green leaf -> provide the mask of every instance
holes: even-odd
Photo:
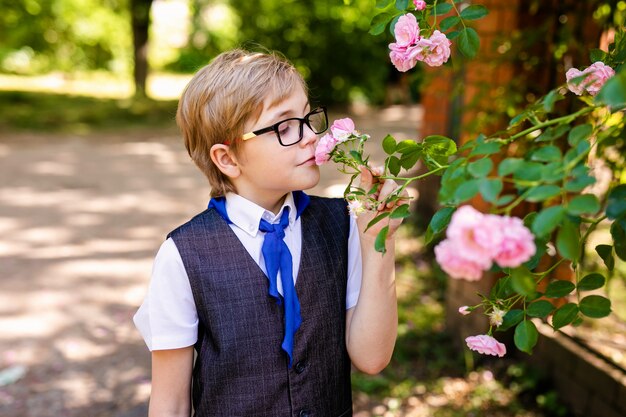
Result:
[[[390,172],[393,176],[397,176],[401,170],[401,166],[400,161],[397,157],[393,156],[389,156],[388,159],[388,167]]]
[[[442,2],[440,4],[439,2],[435,8],[433,8],[433,14],[440,15],[442,15],[448,13],[451,9],[452,11],[452,5],[448,3]]]
[[[576,288],[575,284],[569,281],[561,280],[555,280],[550,282],[545,291],[544,296],[548,298],[560,298],[568,295]]]
[[[493,166],[493,162],[488,158],[483,158],[470,163],[467,166],[467,171],[473,176],[479,178],[487,176],[491,170]]]
[[[353,159],[359,163],[359,164],[364,165],[364,162],[363,162],[361,153],[355,150],[350,150],[349,152]]]
[[[551,162],[560,161],[562,158],[562,154],[559,148],[550,144],[549,146],[545,146],[538,149],[531,154],[531,160],[536,161],[547,162]]]
[[[553,183],[558,182],[560,183],[563,179],[565,175],[563,169],[562,160],[557,162],[552,162],[544,165],[542,168],[541,180],[548,183]]]
[[[382,147],[386,154],[391,155],[396,151],[396,142],[392,135],[387,134],[389,135],[386,135],[382,142]]]
[[[536,283],[534,279],[529,270],[523,267],[519,267],[511,271],[511,284],[516,293],[525,296],[529,296],[533,295],[536,291]]]
[[[439,25],[441,31],[444,32],[456,25],[460,22],[460,18],[457,16],[449,16],[442,20]]]
[[[382,220],[390,215],[390,212],[384,212],[378,215],[374,218],[367,224],[366,229],[367,230]]]
[[[389,22],[394,16],[389,13],[382,13],[373,17],[372,21],[371,21],[369,33],[375,36],[380,34],[384,32],[386,26]]]
[[[466,27],[461,31],[458,45],[459,49],[463,55],[469,58],[475,57],[477,53],[480,46],[480,41],[477,32],[472,28]]]
[[[516,326],[514,334],[514,342],[516,347],[520,350],[529,354],[531,354],[533,349],[537,342],[538,338],[538,332],[533,322],[529,320],[524,320]]]
[[[558,101],[565,99],[563,95],[559,93],[557,89],[553,90],[551,90],[542,100],[543,104],[543,108],[545,112],[552,112],[554,108],[554,104]]]
[[[535,218],[531,227],[533,234],[539,237],[545,236],[552,232],[560,223],[564,216],[564,208],[561,206],[553,206],[543,209]]]
[[[387,235],[389,231],[389,226],[384,226],[380,231],[377,236],[375,240],[375,250],[378,252],[382,253],[386,253],[386,245],[385,247]]]
[[[469,156],[485,155],[489,155],[494,154],[500,152],[501,144],[494,142],[484,142],[479,144],[470,152]]]
[[[431,219],[429,226],[431,227],[434,233],[439,233],[445,229],[451,220],[452,214],[457,210],[453,207],[443,207],[436,212]]]
[[[513,127],[528,119],[529,115],[529,111],[523,111],[523,112],[517,115],[511,119],[509,123],[509,127]]]
[[[459,202],[463,202],[469,200],[477,194],[479,190],[479,181],[475,179],[467,181],[460,185],[457,189],[454,194],[455,199]]]
[[[568,135],[568,143],[573,147],[577,146],[582,140],[587,140],[593,131],[593,126],[590,124],[584,124],[573,127]]]
[[[589,54],[590,62],[595,62],[600,61],[605,62],[605,61],[607,57],[607,53],[604,51],[600,49],[596,48],[589,50]]]
[[[572,303],[567,303],[557,309],[552,318],[552,325],[555,330],[557,330],[571,323],[576,319],[578,312],[578,308],[576,304]]]
[[[404,11],[408,8],[409,0],[396,0],[395,5],[396,9],[401,10],[399,11]]]
[[[623,69],[614,76],[608,79],[607,81],[596,96],[594,102],[598,104],[605,104],[612,108],[618,108],[626,105],[626,70]]]
[[[597,181],[592,177],[587,175],[583,175],[574,178],[566,183],[564,189],[570,192],[580,192],[588,186],[593,184]]]
[[[580,282],[578,283],[577,288],[580,291],[589,291],[593,290],[598,289],[604,286],[605,282],[604,276],[598,273],[591,273],[582,278]]]
[[[626,184],[621,184],[611,190],[608,197],[606,213],[609,219],[613,220],[626,215]]]
[[[450,156],[457,152],[457,148],[456,143],[451,139],[447,137],[439,135],[432,135],[425,137],[422,143],[424,148],[424,151],[429,154],[434,155]]]
[[[611,245],[602,244],[595,246],[595,250],[603,261],[608,270],[610,271],[614,270],[615,262],[613,255],[613,248]]]
[[[575,197],[569,202],[566,209],[568,213],[573,215],[578,216],[582,214],[596,214],[600,209],[600,204],[596,196],[592,194],[584,194]]]
[[[546,129],[538,136],[534,140],[534,142],[539,142],[554,141],[562,136],[570,130],[570,126],[567,124],[562,124],[554,127],[550,127]]]
[[[547,200],[556,196],[560,194],[561,188],[555,185],[542,185],[531,188],[525,198],[526,201],[533,202],[538,202]]]
[[[450,40],[452,40],[456,38],[460,35],[461,31],[457,30],[456,31],[452,31],[446,34],[447,38]]]
[[[544,318],[553,312],[555,308],[552,303],[546,300],[538,300],[531,303],[527,308],[527,314],[532,317]]]
[[[603,296],[597,295],[591,295],[582,299],[579,304],[579,308],[581,313],[588,317],[593,318],[600,318],[608,316],[611,312],[611,301]]]
[[[511,174],[520,168],[523,164],[525,160],[518,158],[506,158],[499,164],[498,169],[498,175],[505,176]]]
[[[565,258],[575,262],[577,261],[580,255],[580,244],[579,227],[570,221],[565,221],[557,233],[556,246],[560,254]]]
[[[503,323],[496,329],[499,331],[505,331],[521,322],[524,317],[524,312],[519,309],[513,309],[508,311],[505,315],[503,319]]]
[[[496,204],[499,206],[503,206],[511,202],[515,199],[515,196],[510,194],[500,197],[496,202]]]
[[[376,8],[383,9],[389,6],[395,0],[377,0],[376,4]]]
[[[503,188],[503,182],[498,178],[494,178],[488,179],[484,178],[479,181],[479,189],[480,193],[485,200],[492,203],[496,202],[499,195]]]
[[[626,261],[626,230],[621,226],[619,221],[614,221],[610,228],[610,232],[613,240],[615,254],[622,260]]]
[[[471,5],[462,10],[460,14],[461,18],[467,20],[474,20],[479,19],[485,16],[489,13],[488,9],[484,6],[480,5]]]
[[[389,32],[391,36],[395,36],[395,27],[400,17],[404,15],[401,14],[397,14],[391,21],[391,22],[389,25]]]
[[[543,171],[543,165],[539,163],[535,162],[523,161],[523,163],[517,168],[513,174],[513,177],[518,180],[529,181],[537,181],[541,179]]]
[[[413,140],[403,140],[398,143],[397,142],[396,151],[402,154],[409,153],[410,153],[421,150],[422,146],[420,144]]]
[[[408,204],[404,204],[395,208],[393,211],[390,216],[391,219],[399,219],[409,217],[411,214],[409,210],[409,206]]]

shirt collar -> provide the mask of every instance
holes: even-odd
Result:
[[[292,229],[296,220],[296,207],[292,192],[288,193],[282,206],[277,215],[276,215],[251,201],[235,193],[230,192],[225,195],[227,214],[231,222],[251,236],[255,238],[259,230],[260,219],[264,219],[270,223],[278,223],[285,207],[289,207],[289,228]]]

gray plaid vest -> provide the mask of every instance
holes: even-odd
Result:
[[[231,229],[215,210],[209,208],[170,233],[181,255],[190,283],[199,318],[198,340],[195,346],[198,355],[193,372],[193,406],[197,417],[214,416],[243,417],[343,417],[353,415],[350,380],[350,363],[345,344],[345,308],[347,277],[347,246],[349,231],[349,220],[344,200],[312,197],[309,205],[302,215],[302,255],[296,287],[301,306],[302,324],[295,336],[293,366],[288,369],[288,359],[281,347],[284,329],[282,308],[268,294],[268,279],[243,246]]]

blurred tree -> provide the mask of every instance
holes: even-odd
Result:
[[[133,38],[133,50],[134,64],[133,77],[135,89],[135,97],[145,97],[146,93],[146,82],[149,68],[147,56],[150,21],[150,9],[154,0],[130,0],[130,7],[131,23]]]
[[[343,0],[318,0],[307,2],[291,0],[260,0],[253,2],[238,0],[191,0],[192,14],[192,27],[187,47],[182,50],[178,59],[167,67],[179,71],[194,71],[220,52],[239,45],[253,49],[266,48],[284,53],[296,66],[305,77],[311,88],[311,94],[316,100],[326,103],[345,103],[354,99],[364,99],[374,103],[381,103],[385,96],[386,84],[390,80],[391,66],[388,59],[387,40],[382,37],[372,37],[367,34],[372,16],[376,13],[372,0],[351,0],[352,7],[346,7]],[[410,77],[420,79],[419,74],[413,73]]]
[[[130,31],[127,24],[128,18],[127,0],[0,0],[0,71],[12,73],[29,74],[58,70],[70,73],[82,70],[103,69],[124,75],[129,70],[130,44]]]

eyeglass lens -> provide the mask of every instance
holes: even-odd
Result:
[[[278,124],[276,129],[280,140],[283,145],[290,145],[298,142],[303,138],[304,122],[300,119],[288,119]],[[327,118],[323,108],[316,109],[307,115],[304,120],[307,121],[312,131],[317,134],[324,132],[327,128]]]

